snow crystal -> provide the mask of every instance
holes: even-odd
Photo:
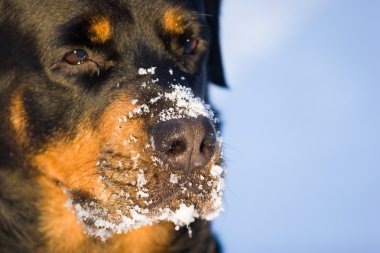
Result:
[[[147,72],[153,75],[155,74],[155,71],[157,67],[152,67],[148,69],[147,68]]]
[[[137,141],[136,137],[132,135],[130,135],[130,140],[131,140],[136,143]]]
[[[178,182],[178,176],[174,174],[171,174],[170,178],[170,182],[173,184],[177,184]]]
[[[198,212],[195,209],[194,205],[187,206],[184,204],[180,204],[179,209],[176,210],[169,218],[170,222],[171,221],[175,224],[181,226],[185,226],[195,221],[195,218],[198,218],[199,216]]]
[[[140,75],[147,75],[148,73],[152,75],[156,74],[155,73],[155,71],[157,67],[152,67],[147,69],[143,68],[139,68],[138,73]]]
[[[175,102],[175,108],[168,108],[163,110],[159,113],[160,121],[166,121],[168,120],[189,117],[195,118],[199,116],[204,116],[210,119],[215,121],[214,117],[214,113],[212,111],[210,106],[206,104],[203,100],[198,97],[195,97],[191,89],[187,87],[179,85],[171,85],[173,91],[169,93],[165,93],[164,96],[165,99]]]
[[[72,208],[73,204],[73,203],[72,199],[69,198],[64,205],[65,208]]]
[[[141,169],[140,172],[137,178],[137,186],[140,188],[146,185],[147,184],[147,180],[146,179],[143,171]]]
[[[160,159],[154,156],[151,156],[151,160],[155,166],[161,165],[159,166],[163,167],[165,166],[164,162]]]
[[[210,173],[214,176],[217,180],[211,183],[213,184],[210,185],[214,185],[214,188],[211,193],[211,199],[213,211],[208,214],[204,217],[207,220],[212,220],[219,216],[220,212],[223,211],[223,194],[225,186],[224,179],[222,176],[224,170],[221,166],[217,165],[214,165],[211,169]]]
[[[150,146],[154,149],[156,149],[154,140],[153,136],[151,136],[150,141]]]
[[[134,161],[140,158],[141,156],[142,155],[138,154],[130,159],[133,161]]]
[[[211,168],[211,172],[210,170],[212,176],[216,177],[221,176],[223,172],[223,168],[221,166],[215,165]]]
[[[150,194],[146,192],[142,191],[138,191],[136,195],[138,199],[139,198],[146,198],[150,196]]]
[[[157,102],[157,101],[163,97],[163,95],[159,93],[158,92],[158,96],[154,98],[150,99],[150,103],[153,104]]]
[[[148,74],[147,70],[143,68],[139,68],[138,73],[140,75],[144,75]]]
[[[129,112],[129,118],[133,118],[134,115],[142,115],[144,113],[149,113],[150,111],[149,106],[145,104],[143,104],[141,105],[136,107],[136,108]]]

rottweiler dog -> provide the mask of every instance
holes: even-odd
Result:
[[[219,247],[210,229],[209,221],[217,216],[222,207],[223,175],[220,138],[215,113],[208,104],[208,83],[226,86],[221,61],[218,26],[220,0],[59,0],[0,0],[0,252],[48,252],[66,253],[131,252],[138,253],[161,252],[219,252]]]

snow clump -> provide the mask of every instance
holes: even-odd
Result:
[[[203,100],[198,97],[195,97],[191,89],[187,87],[179,85],[171,85],[171,89],[172,87],[174,91],[165,93],[163,96],[166,100],[169,100],[175,103],[175,108],[170,108],[162,110],[159,114],[160,121],[165,121],[173,119],[184,118],[189,118],[187,117],[196,118],[199,116],[204,116],[212,120],[216,123],[217,121],[213,112],[210,105],[206,104]]]
[[[175,211],[168,207],[161,208],[157,211],[151,213],[149,209],[144,209],[136,206],[127,213],[117,212],[118,217],[117,221],[108,219],[110,213],[108,209],[100,206],[94,202],[87,204],[73,203],[73,199],[69,198],[65,205],[65,207],[74,211],[79,221],[84,221],[83,225],[86,233],[90,236],[99,238],[104,242],[115,234],[125,233],[131,230],[147,225],[151,225],[156,222],[167,221],[173,222],[177,230],[181,227],[187,226],[189,230],[189,236],[191,236],[190,224],[194,222],[197,218],[208,220],[213,220],[218,216],[223,209],[222,203],[224,187],[223,168],[218,165],[214,165],[211,169],[212,176],[214,179],[209,182],[213,187],[209,201],[211,204],[211,209],[204,213],[193,205],[188,205],[181,203]],[[137,185],[140,191],[138,195],[142,198],[150,196],[143,187],[148,183],[142,170],[138,176]],[[178,177],[172,174],[170,181],[173,183],[178,182]]]

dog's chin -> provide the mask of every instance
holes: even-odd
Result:
[[[188,226],[197,219],[201,219],[210,220],[216,217],[222,209],[223,178],[221,166],[215,165],[211,167],[209,177],[205,178],[202,176],[204,182],[201,187],[194,181],[188,179],[176,181],[168,179],[167,187],[159,186],[155,186],[144,188],[144,192],[136,187],[133,191],[137,192],[134,197],[122,190],[120,186],[110,186],[101,193],[110,196],[106,199],[102,199],[98,196],[92,196],[76,190],[68,191],[69,197],[66,207],[75,213],[78,220],[83,226],[85,232],[88,236],[100,239],[104,241],[116,234],[125,233],[133,229],[163,221],[173,222],[177,229],[182,226]],[[116,192],[123,192],[124,196],[116,194]]]

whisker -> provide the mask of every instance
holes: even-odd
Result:
[[[84,178],[96,175],[102,175],[102,173],[100,172],[95,172],[88,174],[80,177],[69,183],[68,182],[68,186],[71,186],[77,182],[83,180]]]
[[[83,175],[82,177],[82,175],[73,181],[68,183],[68,187],[69,186],[84,178],[90,176],[100,172],[97,172],[93,173],[95,172],[92,173]],[[77,167],[77,170],[79,170],[88,165],[92,163],[94,163],[95,164],[97,160],[91,160],[89,161],[84,163]],[[83,174],[87,172],[86,170]]]
[[[213,17],[215,16],[211,14],[201,13],[193,13],[197,16],[202,16],[209,17]]]

